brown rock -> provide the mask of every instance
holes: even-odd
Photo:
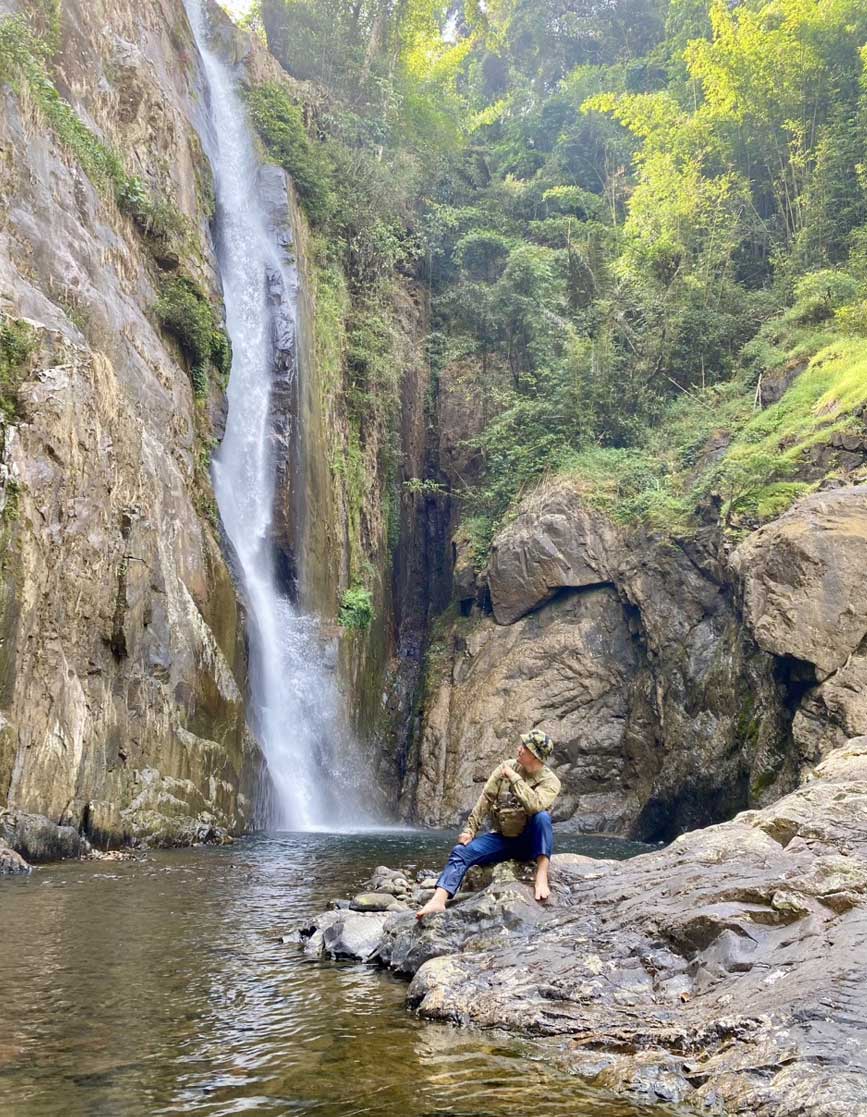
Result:
[[[618,541],[617,532],[605,517],[585,507],[574,490],[565,484],[535,495],[511,524],[498,535],[492,547],[489,571],[489,580],[494,616],[499,624],[510,624],[549,599],[560,589],[590,586],[612,581],[610,570],[610,556]]]
[[[732,557],[732,566],[742,580],[745,616],[760,646],[778,656],[792,656],[816,665],[822,678],[843,666],[867,634],[867,485],[815,493],[801,500],[794,508],[744,541]]]

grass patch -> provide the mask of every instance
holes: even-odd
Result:
[[[0,411],[7,421],[12,421],[18,417],[18,386],[31,356],[38,344],[36,333],[27,323],[7,317],[0,322]]]
[[[301,202],[307,216],[314,225],[323,226],[335,209],[335,198],[330,179],[330,168],[324,153],[308,135],[300,107],[292,101],[285,89],[277,82],[268,82],[249,90],[246,97],[250,117],[270,157],[290,175],[298,191]]]
[[[867,340],[859,338],[840,338],[817,353],[781,399],[775,404],[752,417],[740,430],[718,468],[711,472],[700,487],[705,491],[715,490],[724,498],[723,513],[725,524],[730,525],[736,516],[753,516],[761,522],[777,516],[813,486],[797,476],[811,448],[830,442],[834,435],[852,428],[856,422],[855,413],[867,403]]]
[[[332,472],[341,480],[345,503],[350,574],[353,581],[362,576],[365,562],[362,538],[362,519],[364,507],[369,494],[370,480],[366,467],[357,424],[350,422],[347,444],[332,460]]]
[[[762,411],[754,410],[755,386],[744,379],[689,394],[671,405],[663,421],[639,449],[590,448],[573,454],[558,475],[573,478],[590,505],[606,511],[617,523],[640,523],[675,534],[688,534],[697,525],[696,512],[701,501],[716,496],[725,526],[750,526],[774,519],[816,486],[802,475],[810,451],[856,425],[858,411],[867,405],[867,338],[839,337],[819,351],[778,402]],[[805,349],[805,337],[794,339],[798,360]]]
[[[314,347],[317,371],[323,394],[323,403],[327,402],[326,397],[335,395],[342,388],[344,363],[346,351],[346,322],[350,312],[350,298],[344,274],[338,265],[327,257],[326,248],[323,242],[317,240],[314,244],[315,259],[313,278],[315,304],[314,327]]]

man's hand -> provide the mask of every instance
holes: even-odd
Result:
[[[500,777],[508,780],[513,783],[520,778],[517,772],[508,763],[504,763],[501,767],[500,772]]]
[[[473,840],[473,836],[469,832],[465,831],[459,835],[457,840],[458,844],[465,845],[469,844]]]

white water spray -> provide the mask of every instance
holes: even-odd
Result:
[[[327,669],[315,619],[297,612],[278,582],[271,528],[275,496],[276,465],[271,417],[272,391],[275,369],[275,300],[278,305],[282,347],[295,345],[298,276],[293,263],[274,239],[259,192],[259,164],[247,116],[228,67],[210,47],[201,0],[184,0],[201,57],[209,93],[210,133],[202,136],[215,176],[218,216],[219,263],[223,283],[227,327],[233,350],[225,436],[213,463],[213,480],[222,522],[235,551],[248,611],[252,727],[266,757],[278,799],[274,826],[290,829],[310,829],[363,822],[351,799],[354,763],[333,674]]]

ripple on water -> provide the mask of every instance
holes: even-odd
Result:
[[[663,1117],[664,1109],[631,1106],[587,1087],[557,1067],[556,1046],[422,1021],[404,1010],[405,983],[368,966],[314,962],[278,940],[287,928],[333,897],[355,891],[378,863],[437,866],[450,846],[451,836],[395,830],[385,832],[262,836],[222,849],[159,852],[135,863],[52,866],[26,880],[3,882],[3,947],[0,964],[0,1114],[18,1117],[128,1117],[189,1114],[336,1117],[564,1117]],[[623,845],[591,846],[605,857],[630,852]],[[588,849],[576,837],[570,847]]]

